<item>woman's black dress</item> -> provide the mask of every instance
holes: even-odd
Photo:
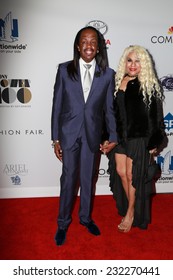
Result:
[[[126,91],[124,92],[120,90],[117,94],[115,100],[115,110],[117,125],[117,132],[119,139],[119,144],[108,154],[109,164],[108,171],[110,175],[110,188],[113,193],[113,196],[116,201],[118,212],[121,216],[125,216],[128,206],[128,202],[119,176],[116,171],[115,153],[124,153],[124,147],[125,149],[125,154],[133,160],[132,173],[132,184],[136,191],[134,219],[133,226],[136,226],[142,229],[146,229],[151,220],[151,195],[153,191],[153,181],[147,182],[147,184],[145,178],[149,160],[149,150],[154,148],[161,144],[164,132],[163,127],[163,111],[161,102],[156,102],[154,97],[149,111],[143,101],[143,97],[140,91],[140,85],[137,78],[128,83]]]

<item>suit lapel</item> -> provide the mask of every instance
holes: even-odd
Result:
[[[75,88],[76,94],[75,94],[77,98],[78,101],[86,102],[84,100],[83,90],[82,85],[80,72],[80,68],[78,66],[78,80],[75,81]]]
[[[93,78],[92,85],[90,90],[89,95],[87,100],[91,97],[93,93],[95,88],[96,88],[99,81],[100,81],[100,76],[101,78],[102,74],[97,64],[96,65],[95,70]]]

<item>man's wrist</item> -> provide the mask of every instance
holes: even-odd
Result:
[[[54,140],[52,143],[52,147],[54,147],[58,142],[59,144],[59,140]]]

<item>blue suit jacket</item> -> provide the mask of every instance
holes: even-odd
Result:
[[[72,80],[67,73],[67,66],[69,62],[64,63],[60,64],[57,73],[54,88],[53,104],[52,109],[52,140],[59,140],[61,145],[62,149],[70,149],[79,135],[80,130],[83,124],[85,126],[87,139],[90,149],[94,152],[98,150],[101,140],[103,125],[103,113],[104,111],[106,125],[109,136],[109,140],[113,142],[117,142],[116,130],[115,113],[113,107],[113,95],[115,87],[114,80],[115,72],[108,67],[105,72],[100,72],[98,67],[96,64],[95,73],[89,95],[86,103],[85,103],[80,75],[80,71],[78,70],[78,80]]]

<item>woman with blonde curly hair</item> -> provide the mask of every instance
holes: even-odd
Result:
[[[163,121],[163,109],[162,105],[164,97],[159,83],[151,56],[146,49],[137,45],[126,47],[123,53],[119,63],[115,78],[115,110],[118,139],[118,145],[110,152],[106,149],[106,145],[101,146],[104,153],[108,152],[110,179],[110,186],[115,199],[119,214],[123,217],[118,226],[118,230],[122,232],[127,232],[131,230],[132,225],[143,229],[147,229],[148,225],[151,221],[150,212],[150,196],[152,192],[152,186],[151,182],[146,182],[145,177],[150,155],[156,155],[165,135]]]

